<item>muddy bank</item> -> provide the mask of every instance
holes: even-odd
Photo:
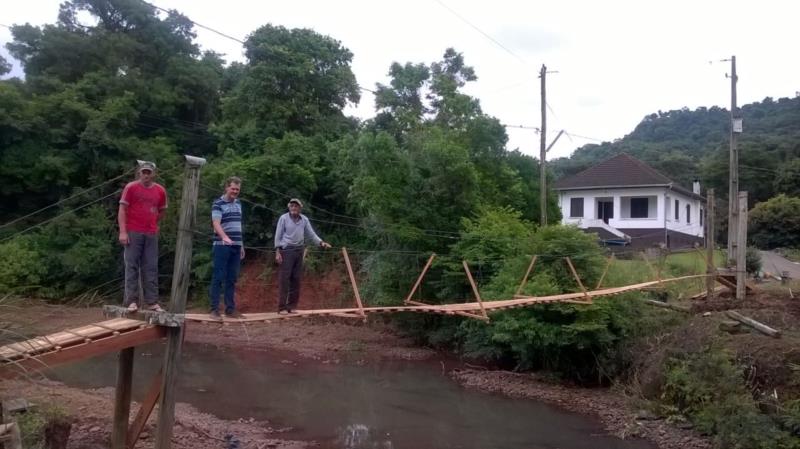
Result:
[[[113,389],[107,388],[88,390],[69,387],[57,382],[45,381],[5,381],[0,384],[0,397],[23,397],[36,404],[54,404],[65,411],[74,419],[68,445],[69,449],[100,449],[109,447],[112,417],[108,409],[113,400]],[[209,449],[217,449],[224,446],[227,435],[238,440],[241,448],[262,448],[301,449],[314,446],[316,443],[280,439],[280,434],[291,429],[273,428],[267,421],[257,421],[247,418],[236,421],[227,421],[199,411],[190,405],[177,402],[173,441],[174,448]],[[150,417],[136,448],[152,448],[154,444],[154,427],[157,414],[153,413]],[[131,411],[132,417],[138,410],[139,404],[134,402]]]
[[[711,442],[691,430],[677,428],[647,413],[638,413],[631,407],[628,399],[608,389],[589,389],[553,384],[545,381],[533,374],[522,374],[503,371],[483,371],[471,369],[463,369],[451,371],[451,377],[465,387],[492,393],[497,393],[516,398],[532,399],[554,405],[569,411],[598,417],[606,430],[611,434],[624,439],[635,437],[642,438],[657,444],[660,449],[707,449],[712,447]]]

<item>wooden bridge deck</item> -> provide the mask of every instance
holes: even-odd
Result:
[[[141,320],[122,318],[113,319],[22,341],[0,347],[0,378],[21,374],[31,371],[55,366],[142,344],[162,338],[166,333],[166,328],[145,324]]]
[[[33,370],[47,368],[143,344],[163,338],[167,332],[167,327],[149,324],[137,319],[116,318],[23,341],[0,346],[0,379]],[[310,310],[299,310],[294,314],[258,313],[246,314],[240,319],[223,318],[221,322],[250,324],[313,316],[336,316],[352,318],[363,318],[368,314],[397,313],[404,312],[458,315],[487,320],[482,314],[501,310],[528,307],[538,304],[557,303],[590,304],[593,298],[620,294],[645,289],[669,282],[702,277],[706,275],[692,275],[681,277],[589,291],[538,297],[521,297],[505,300],[434,305],[418,303],[414,305]],[[220,323],[206,314],[184,314],[183,319],[188,322]]]

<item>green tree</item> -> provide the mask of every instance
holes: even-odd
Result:
[[[359,88],[350,66],[353,54],[336,40],[307,29],[289,29],[279,26],[265,25],[249,35],[245,43],[245,54],[248,60],[245,67],[236,67],[238,82],[223,100],[224,120],[216,125],[215,134],[220,138],[222,146],[244,153],[256,151],[267,137],[281,138],[285,132],[297,132],[304,135],[321,134],[333,139],[352,129],[354,123],[343,115],[346,104],[359,102]]]

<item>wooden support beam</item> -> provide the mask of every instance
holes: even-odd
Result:
[[[737,229],[736,274],[736,299],[744,299],[746,295],[746,277],[747,273],[746,268],[747,232],[748,208],[748,194],[745,190],[744,192],[738,192],[738,224]]]
[[[585,287],[579,277],[569,257],[564,258],[568,265],[577,283],[584,295],[587,301],[591,302],[592,300],[587,291]]]
[[[145,310],[140,310],[137,312],[131,313],[124,307],[112,305],[103,305],[103,314],[107,317],[113,317],[135,319],[141,320],[148,324],[155,324],[160,326],[173,327],[179,327],[183,325],[184,321],[184,315],[171,313],[166,311],[160,312]]]
[[[533,255],[531,261],[521,282],[515,293],[515,296],[521,295],[521,293],[527,283],[528,278],[533,269],[537,259],[538,255]]]
[[[424,277],[431,265],[436,255],[435,253],[432,253],[421,272],[411,290],[404,301],[407,304],[409,304],[414,294],[420,285]]]
[[[462,260],[462,263],[471,286],[474,294],[475,298],[480,306],[481,314],[483,317],[488,318],[487,313],[475,282],[473,278],[470,270],[466,260]]]
[[[128,449],[133,449],[143,429],[157,402],[160,395],[162,385],[163,367],[157,373],[152,380],[150,385],[143,399],[140,404],[140,407],[135,417],[128,430],[125,440]]]
[[[66,347],[50,352],[0,365],[0,379],[14,377],[31,369],[35,370],[48,369],[63,364],[85,359],[130,347],[143,344],[163,338],[166,334],[166,328],[153,326],[134,330],[114,336],[110,336],[72,346]]]
[[[363,310],[363,306],[356,280],[349,257],[346,247],[342,247],[342,253],[344,258],[354,294],[359,312],[359,313],[363,318],[366,323],[366,315]]]
[[[714,189],[709,189],[707,193],[706,222],[706,265],[708,277],[706,279],[706,299],[712,299],[714,295],[715,289],[714,275],[716,271],[714,259],[715,239],[714,215],[715,213],[715,194]]]
[[[178,226],[171,294],[168,310],[174,314],[184,314],[191,274],[192,250],[200,176],[200,169],[205,163],[205,159],[186,155],[185,172]],[[163,382],[160,397],[158,422],[154,445],[155,449],[170,449],[173,434],[175,399],[175,385],[179,370],[184,331],[184,327],[169,327],[167,333],[167,344],[164,357],[163,370]]]
[[[606,264],[603,272],[595,288],[595,290],[599,289],[600,288],[605,277],[609,270],[611,264],[615,257],[613,253],[607,258],[607,262]]]
[[[119,352],[114,407],[114,412],[111,441],[111,449],[126,449],[126,436],[130,414],[133,369],[134,363],[134,348],[130,347],[124,349]]]
[[[781,338],[781,332],[755,320],[749,317],[744,316],[737,312],[730,310],[726,311],[727,316],[748,326],[759,331],[764,334],[770,336],[774,338]]]

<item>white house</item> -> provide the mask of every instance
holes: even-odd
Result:
[[[643,162],[627,154],[622,153],[577,174],[560,179],[555,183],[564,224],[574,224],[587,231],[597,233],[604,243],[612,245],[628,245],[640,248],[661,245],[670,248],[688,247],[704,242],[705,200],[700,194],[700,184],[695,180],[692,190],[687,190]]]

